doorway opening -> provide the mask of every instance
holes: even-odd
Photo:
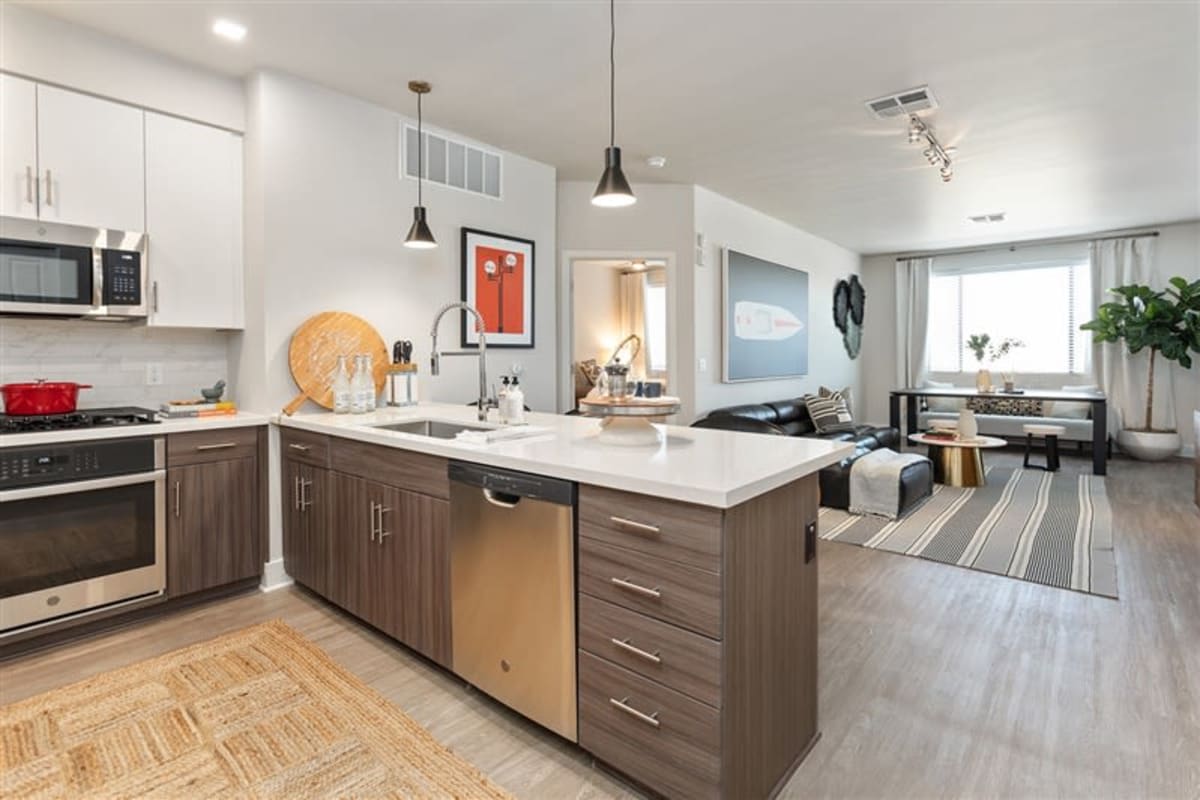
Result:
[[[569,322],[566,328],[569,338],[570,377],[566,382],[566,411],[577,408],[578,400],[596,387],[601,369],[608,363],[616,361],[629,367],[630,383],[658,382],[663,394],[670,394],[674,369],[668,260],[661,257],[646,256],[626,258],[575,258],[568,261],[570,275]]]

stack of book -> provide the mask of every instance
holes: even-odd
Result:
[[[164,419],[199,418],[217,416],[228,416],[237,414],[237,405],[233,402],[210,402],[203,400],[196,400],[192,401],[170,401],[161,405],[159,411],[159,416]]]

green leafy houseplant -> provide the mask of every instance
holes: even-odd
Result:
[[[1189,282],[1180,276],[1169,279],[1170,287],[1159,292],[1144,285],[1134,284],[1111,289],[1120,299],[1100,305],[1095,319],[1081,325],[1081,329],[1092,332],[1095,342],[1114,343],[1123,341],[1132,355],[1149,348],[1149,375],[1147,387],[1144,429],[1134,429],[1154,433],[1153,422],[1154,378],[1156,358],[1160,356],[1189,370],[1192,365],[1192,352],[1200,353],[1200,280]],[[1168,428],[1157,432],[1172,432]]]
[[[966,342],[967,347],[972,351],[975,357],[980,364],[985,360],[989,343],[992,340],[989,334],[984,333],[982,334],[973,334],[969,336]]]

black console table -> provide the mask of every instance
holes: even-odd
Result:
[[[1028,389],[1018,394],[998,392],[980,392],[973,388],[913,388],[895,389],[890,392],[890,425],[898,430],[901,425],[901,400],[906,398],[905,437],[918,432],[918,407],[920,398],[929,397],[972,398],[976,397],[993,398],[1016,398],[1052,401],[1088,402],[1092,404],[1093,436],[1092,440],[1093,474],[1106,475],[1107,417],[1107,397],[1102,394],[1053,390]]]

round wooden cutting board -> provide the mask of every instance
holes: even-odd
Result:
[[[289,347],[289,366],[293,377],[301,393],[282,410],[290,417],[308,398],[327,409],[333,408],[332,384],[339,356],[347,355],[348,367],[353,373],[353,357],[360,354],[371,354],[376,392],[383,389],[388,362],[387,350],[380,334],[366,320],[346,312],[331,311],[316,314],[300,325],[293,334]]]

